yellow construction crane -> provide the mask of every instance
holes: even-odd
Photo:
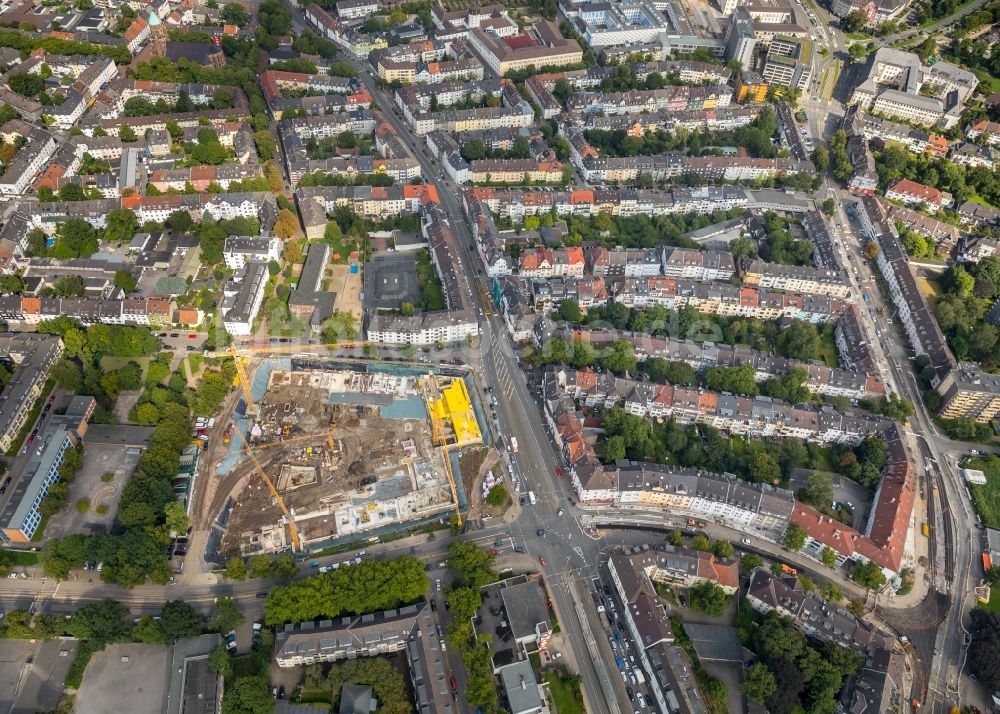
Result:
[[[267,486],[273,498],[287,519],[293,550],[297,551],[301,549],[301,542],[291,513],[287,507],[273,483],[257,459],[253,451],[249,446],[239,429],[234,429],[235,433],[242,443],[244,448],[262,479]],[[248,413],[254,409],[254,404],[252,399],[249,379],[244,366],[246,358],[236,354],[234,349],[230,348],[236,368],[237,376],[246,400]]]
[[[255,408],[251,392],[251,386],[245,368],[245,363],[248,357],[240,356],[231,345],[230,352],[234,361],[238,380],[243,392],[247,406],[247,413],[253,412]]]
[[[240,431],[236,428],[235,432],[242,443],[244,448],[257,471],[268,488],[273,498],[287,519],[293,550],[297,551],[301,550],[301,543],[297,529],[292,515],[272,481],[267,474],[256,457],[253,450],[249,446]]]

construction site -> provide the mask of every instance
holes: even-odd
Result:
[[[245,424],[238,428],[232,447],[237,457],[230,470],[241,484],[232,492],[233,506],[221,547],[221,553],[246,555],[326,546],[342,539],[352,540],[378,535],[433,519],[460,518],[466,503],[453,454],[467,446],[483,444],[481,429],[465,380],[460,377],[365,370],[364,366],[340,369],[288,361],[269,370],[263,396],[248,405]],[[262,382],[260,371],[254,382]]]

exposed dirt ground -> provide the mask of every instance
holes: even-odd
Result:
[[[330,276],[330,290],[336,293],[335,309],[342,312],[350,312],[360,322],[362,315],[361,293],[362,285],[362,279],[361,272],[351,273],[348,265],[330,265],[327,270]]]

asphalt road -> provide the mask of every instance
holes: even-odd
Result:
[[[586,655],[598,648],[593,633],[600,629],[596,607],[589,601],[584,608],[586,622],[580,622],[575,605],[578,601],[579,589],[595,575],[599,554],[596,543],[588,538],[572,516],[556,516],[559,507],[568,504],[568,488],[555,481],[556,462],[534,398],[530,393],[500,318],[483,314],[480,319],[481,335],[478,346],[465,359],[477,369],[481,383],[494,387],[499,403],[497,410],[503,436],[516,436],[520,452],[512,457],[513,467],[528,489],[534,491],[538,500],[537,505],[526,507],[510,533],[527,541],[529,553],[546,561],[546,566],[538,565],[549,583],[557,616],[580,666],[589,710],[596,713],[624,711],[617,704],[628,700],[617,676],[612,680],[607,664],[610,651],[605,643],[602,657],[591,658]],[[478,264],[475,254],[469,253],[466,246],[473,241],[457,198],[460,189],[443,177],[425,147],[417,141],[398,113],[392,99],[377,86],[361,63],[353,60],[362,82],[377,101],[385,116],[420,161],[425,181],[435,185],[456,237],[455,256],[461,289],[472,305],[478,302],[474,286]],[[545,529],[545,537],[536,536],[538,529]]]

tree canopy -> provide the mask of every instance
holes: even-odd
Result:
[[[341,567],[337,569],[273,588],[265,600],[265,619],[269,625],[336,617],[347,614],[366,614],[396,607],[417,601],[428,588],[428,581],[421,562],[411,556],[403,556],[390,560],[363,560],[357,565]]]

